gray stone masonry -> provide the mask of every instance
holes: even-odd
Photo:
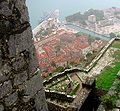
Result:
[[[48,111],[45,97],[45,93],[43,88],[42,81],[38,67],[37,60],[35,54],[35,50],[33,45],[32,36],[32,31],[30,26],[27,8],[25,4],[25,0],[0,0],[0,111]]]

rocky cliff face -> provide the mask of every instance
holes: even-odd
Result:
[[[0,111],[47,111],[47,107],[45,99],[45,96],[43,88],[42,81],[40,76],[39,71],[37,68],[37,63],[34,51],[34,48],[32,40],[32,33],[29,21],[27,9],[25,4],[25,0],[0,0]]]

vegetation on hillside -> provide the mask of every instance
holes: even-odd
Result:
[[[112,45],[113,48],[119,48],[120,50],[120,41],[115,41]]]
[[[119,51],[120,47],[120,41],[115,41],[112,45],[113,48],[118,48],[118,50],[116,50],[112,56],[115,60],[113,62],[111,65],[112,66],[106,66],[102,72],[97,78],[96,85],[97,88],[100,89],[107,90],[108,91],[111,87],[116,77],[118,72],[120,69],[120,49]]]
[[[100,75],[101,76],[98,76],[96,83],[96,87],[99,89],[107,90],[108,91],[111,87],[116,77],[118,72],[120,69],[120,62],[116,62],[112,65],[114,65],[114,67],[108,66],[104,69]]]
[[[69,22],[76,22],[80,23],[84,25],[86,25],[86,22],[85,22],[88,18],[88,16],[93,15],[97,16],[96,17],[96,20],[99,21],[103,19],[104,15],[103,11],[99,10],[90,9],[87,11],[83,14],[82,14],[79,12],[72,15],[66,17],[66,21]]]
[[[120,99],[119,95],[120,91],[120,80],[119,82],[120,76],[118,75],[117,75],[120,69],[120,49],[119,51],[120,47],[120,41],[115,41],[112,45],[111,47],[113,48],[117,48],[119,50],[116,50],[112,56],[114,59],[113,63],[110,65],[104,68],[104,69],[101,74],[97,77],[96,84],[96,88],[100,90],[110,91],[111,93],[103,95],[100,96],[100,98],[106,110],[112,109],[116,107],[117,101],[118,100]],[[111,89],[109,88],[114,87]],[[113,84],[114,82],[114,86]]]
[[[111,87],[115,87],[111,90],[110,88],[110,92],[112,93],[107,94],[103,96],[100,97],[102,98],[100,98],[103,103],[104,106],[106,110],[112,109],[117,107],[116,104],[117,106],[117,102],[120,98],[119,96],[120,90],[120,82],[118,76],[117,79],[115,81],[113,86]],[[112,91],[113,92],[111,92],[111,91]]]
[[[116,102],[118,98],[118,95],[115,94],[111,95],[107,95],[109,94],[102,96],[101,99],[106,110],[106,111],[112,109],[116,107]]]

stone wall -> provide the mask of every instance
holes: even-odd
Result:
[[[45,99],[45,94],[43,89],[42,80],[40,76],[39,70],[36,68],[38,67],[36,58],[35,56],[33,43],[32,38],[32,33],[29,21],[28,13],[27,8],[25,4],[25,0],[0,0],[0,111],[47,111],[47,105]]]
[[[47,100],[48,103],[49,111],[78,111],[77,107],[70,106],[66,107],[59,105],[59,104],[48,101]]]
[[[56,99],[64,102],[65,101],[70,103],[74,101],[72,100],[74,100],[76,96],[71,96],[64,93],[66,92],[58,92],[45,90],[45,94],[47,99],[49,98],[55,100]]]

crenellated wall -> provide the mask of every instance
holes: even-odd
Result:
[[[0,111],[47,111],[47,106],[45,98],[45,93],[43,89],[42,81],[39,70],[37,68],[38,66],[35,54],[32,38],[32,33],[29,21],[28,13],[27,8],[25,4],[25,0],[0,0]]]

